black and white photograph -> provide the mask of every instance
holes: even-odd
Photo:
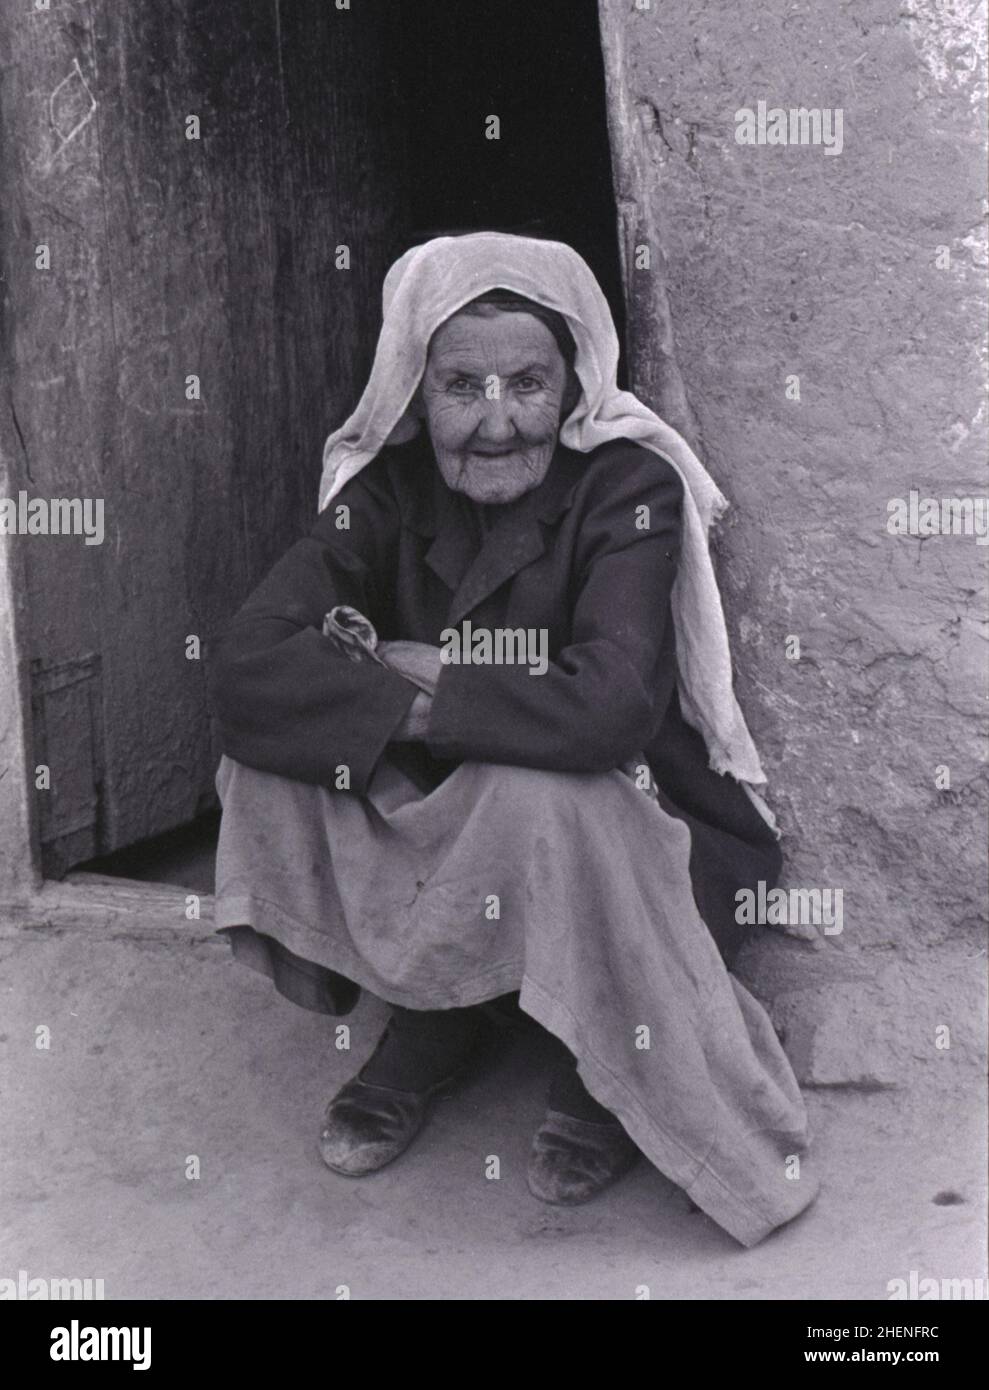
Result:
[[[701,1347],[729,1309],[787,1373],[817,1361],[944,1365],[989,1293],[986,1252],[987,802],[986,11],[976,0],[0,0],[0,1292],[33,1366],[177,1367],[202,1310],[250,1369],[250,1335],[309,1336],[314,1302],[657,1302],[679,1305],[667,1350]]]

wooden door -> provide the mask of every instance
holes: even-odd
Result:
[[[13,485],[31,498],[103,501],[103,543],[72,535],[21,535],[16,541],[27,588],[35,763],[50,767],[50,788],[37,791],[44,869],[48,875],[186,822],[212,801],[215,760],[205,697],[205,657],[211,636],[271,563],[312,520],[323,438],[353,404],[368,371],[383,271],[400,246],[404,139],[383,66],[388,49],[380,5],[339,10],[328,0],[215,3],[210,0],[95,0],[84,6],[26,1],[0,10],[0,243],[4,372],[0,443]]]

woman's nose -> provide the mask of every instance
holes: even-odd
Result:
[[[501,396],[500,398],[485,399],[482,406],[481,417],[477,429],[477,436],[482,440],[493,443],[502,443],[514,438],[516,434],[516,427],[511,413],[510,402]]]

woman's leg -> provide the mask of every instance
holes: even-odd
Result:
[[[327,1167],[345,1176],[362,1176],[378,1170],[400,1157],[424,1125],[433,1096],[464,1074],[493,1026],[478,1007],[437,1011],[418,1011],[396,1006],[374,1051],[355,1078],[344,1085],[328,1104],[319,1141],[320,1154]]]
[[[804,1208],[813,1198],[816,1185],[803,1164],[806,1118],[798,1087],[765,1012],[730,975],[696,908],[689,872],[690,832],[620,772],[580,775],[465,762],[428,797],[399,778],[386,764],[366,798],[336,793],[235,767],[228,770],[224,808],[235,805],[242,834],[238,853],[218,857],[218,924],[257,920],[293,950],[412,1010],[463,1008],[518,988],[522,1009],[562,1041],[578,1059],[580,1076],[594,1100],[616,1115],[644,1155],[743,1243],[754,1243]]]
[[[690,832],[623,774],[569,774],[473,764],[460,768],[476,817],[515,869],[504,881],[501,926],[524,940],[525,960],[520,1006],[566,1045],[578,1060],[579,1075],[593,1098],[617,1118],[645,1156],[743,1244],[753,1245],[808,1206],[818,1187],[806,1159],[806,1113],[795,1078],[765,1011],[728,971],[697,909],[689,872]]]
[[[374,1051],[358,1074],[365,1083],[411,1092],[427,1091],[455,1077],[476,1050],[480,1040],[487,1033],[487,1020],[477,1007],[450,1010],[418,1011],[395,1006],[390,1019]]]

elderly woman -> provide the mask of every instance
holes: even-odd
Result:
[[[561,243],[487,233],[435,239],[400,258],[384,283],[384,320],[370,381],[353,416],[327,440],[319,519],[246,601],[218,648],[210,678],[224,753],[217,781],[224,807],[217,867],[217,919],[239,958],[265,972],[295,1002],[332,1014],[347,1013],[364,987],[393,1005],[391,1019],[369,1060],[329,1103],[320,1136],[320,1154],[334,1172],[359,1177],[397,1158],[424,1124],[432,1096],[467,1071],[489,1024],[490,1002],[507,996],[566,1046],[530,1156],[528,1180],[533,1195],[554,1203],[584,1202],[618,1179],[642,1153],[739,1241],[751,1246],[812,1201],[801,1096],[766,1014],[727,969],[740,942],[734,895],[779,874],[777,836],[751,784],[765,780],[732,689],[727,637],[707,546],[707,526],[724,501],[683,438],[615,384],[618,343],[603,295],[582,258]]]

